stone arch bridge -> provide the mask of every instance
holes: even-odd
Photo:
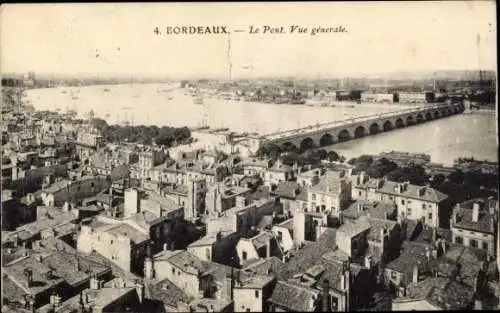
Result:
[[[438,104],[412,108],[374,115],[358,117],[349,119],[321,124],[280,132],[265,135],[261,137],[261,146],[267,144],[272,144],[279,147],[284,151],[289,151],[294,149],[303,150],[314,147],[321,147],[363,137],[423,123],[457,114],[462,113],[465,109],[462,103]]]

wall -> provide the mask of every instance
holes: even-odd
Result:
[[[69,199],[70,201],[74,200],[78,200],[96,195],[103,190],[110,187],[110,182],[106,180],[106,178],[97,176],[97,177],[83,179],[81,180],[72,181],[72,184],[67,188],[62,188],[55,192],[50,194],[53,195],[53,203],[50,203],[52,199],[51,200],[48,193],[42,192],[42,200],[46,206],[60,206],[64,204]]]
[[[233,288],[234,301],[235,307],[234,305],[235,311],[242,312],[264,312],[263,305],[263,293],[262,289],[242,288]]]
[[[131,270],[131,256],[133,253],[130,239],[121,236],[117,237],[110,233],[102,232],[98,230],[90,232],[88,228],[82,228],[82,230],[78,236],[77,241],[77,250],[88,254],[94,250],[102,255],[107,259],[114,263],[124,270],[129,271]]]
[[[393,301],[392,304],[392,311],[425,311],[430,310],[428,311],[442,310],[442,309],[431,304],[428,301],[424,300],[417,300],[411,301]]]
[[[451,227],[452,235],[452,242],[457,244],[457,237],[462,237],[462,242],[461,244],[467,247],[471,247],[471,240],[476,240],[478,244],[476,248],[484,249],[483,244],[485,242],[488,246],[486,250],[489,254],[494,255],[495,246],[494,243],[495,242],[493,234],[489,234],[462,229]]]
[[[245,264],[250,260],[258,259],[260,258],[257,251],[256,251],[254,246],[250,240],[242,238],[243,239],[240,239],[236,247],[237,255],[239,262],[240,266]],[[244,259],[244,257],[245,252],[246,253],[246,257]]]
[[[190,274],[183,271],[178,268],[169,262],[165,260],[159,261],[155,260],[153,265],[157,280],[159,281],[166,278],[170,280],[176,286],[181,289],[188,295],[194,297],[198,297],[200,285],[200,281],[196,275]]]
[[[285,252],[290,250],[293,249],[294,245],[293,237],[290,233],[289,229],[285,227],[281,227],[276,225],[272,227],[272,232],[275,234],[276,238],[280,238],[279,234],[281,233],[281,241],[279,240],[283,251]]]

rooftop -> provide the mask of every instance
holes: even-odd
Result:
[[[163,279],[165,280],[149,282],[147,286],[145,287],[149,289],[150,297],[153,299],[161,301],[165,304],[171,306],[176,307],[178,302],[188,303],[191,299],[185,292],[176,286],[168,279]]]
[[[318,299],[320,292],[314,289],[307,287],[298,285],[283,281],[278,281],[275,286],[271,295],[268,301],[274,304],[288,309],[292,311],[303,312],[313,312],[315,308],[314,302],[311,300]]]
[[[457,220],[452,223],[452,227],[459,228],[485,233],[494,234],[494,223],[492,222],[493,216],[489,213],[489,209],[488,202],[482,199],[475,199],[463,203],[458,206],[454,211]],[[479,206],[478,214],[478,218],[477,222],[473,222],[473,207],[475,204]]]
[[[361,233],[370,229],[371,227],[370,221],[364,216],[360,218],[352,221],[346,220],[344,224],[343,224],[338,228],[337,232],[342,233],[348,236],[348,237],[352,237],[356,236]]]
[[[327,171],[324,175],[319,178],[319,182],[315,185],[309,188],[309,192],[332,193],[337,194],[342,183],[345,179],[342,173],[344,172],[332,171]]]
[[[389,181],[385,179],[369,179],[369,181],[357,187],[358,188],[372,188],[376,189],[380,192],[386,194],[401,196],[414,199],[418,199],[424,201],[436,203],[440,203],[448,198],[446,194],[427,186],[420,186],[414,185],[407,183],[401,183]],[[398,191],[401,186],[401,192]]]
[[[276,189],[272,193],[280,197],[297,200],[307,201],[307,188],[301,186],[295,182],[289,181],[282,181],[278,183]]]
[[[187,273],[195,275],[202,274],[212,269],[211,263],[200,260],[199,258],[184,250],[179,250],[173,251],[167,250],[159,253],[154,256],[155,261],[167,261],[173,265]]]
[[[115,236],[121,236],[129,238],[134,244],[139,244],[148,240],[149,240],[149,235],[144,233],[129,225],[125,223],[115,225],[111,225],[111,227],[106,227],[102,229],[101,230],[109,233],[114,235]]]

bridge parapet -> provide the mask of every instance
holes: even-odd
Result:
[[[460,107],[460,103],[456,104],[439,104],[421,107],[416,107],[395,111],[364,116],[356,117],[348,119],[318,124],[300,128],[263,135],[265,141],[280,140],[289,137],[311,133],[320,131],[331,128],[343,126],[348,126],[369,121],[378,119],[400,117],[409,114],[414,114],[437,109],[444,109]]]

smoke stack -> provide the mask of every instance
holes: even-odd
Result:
[[[479,216],[479,203],[476,202],[474,203],[473,204],[472,221],[474,222],[478,222]]]
[[[330,310],[331,305],[330,305],[329,286],[329,282],[326,278],[323,282],[322,302],[322,312],[329,312]]]

